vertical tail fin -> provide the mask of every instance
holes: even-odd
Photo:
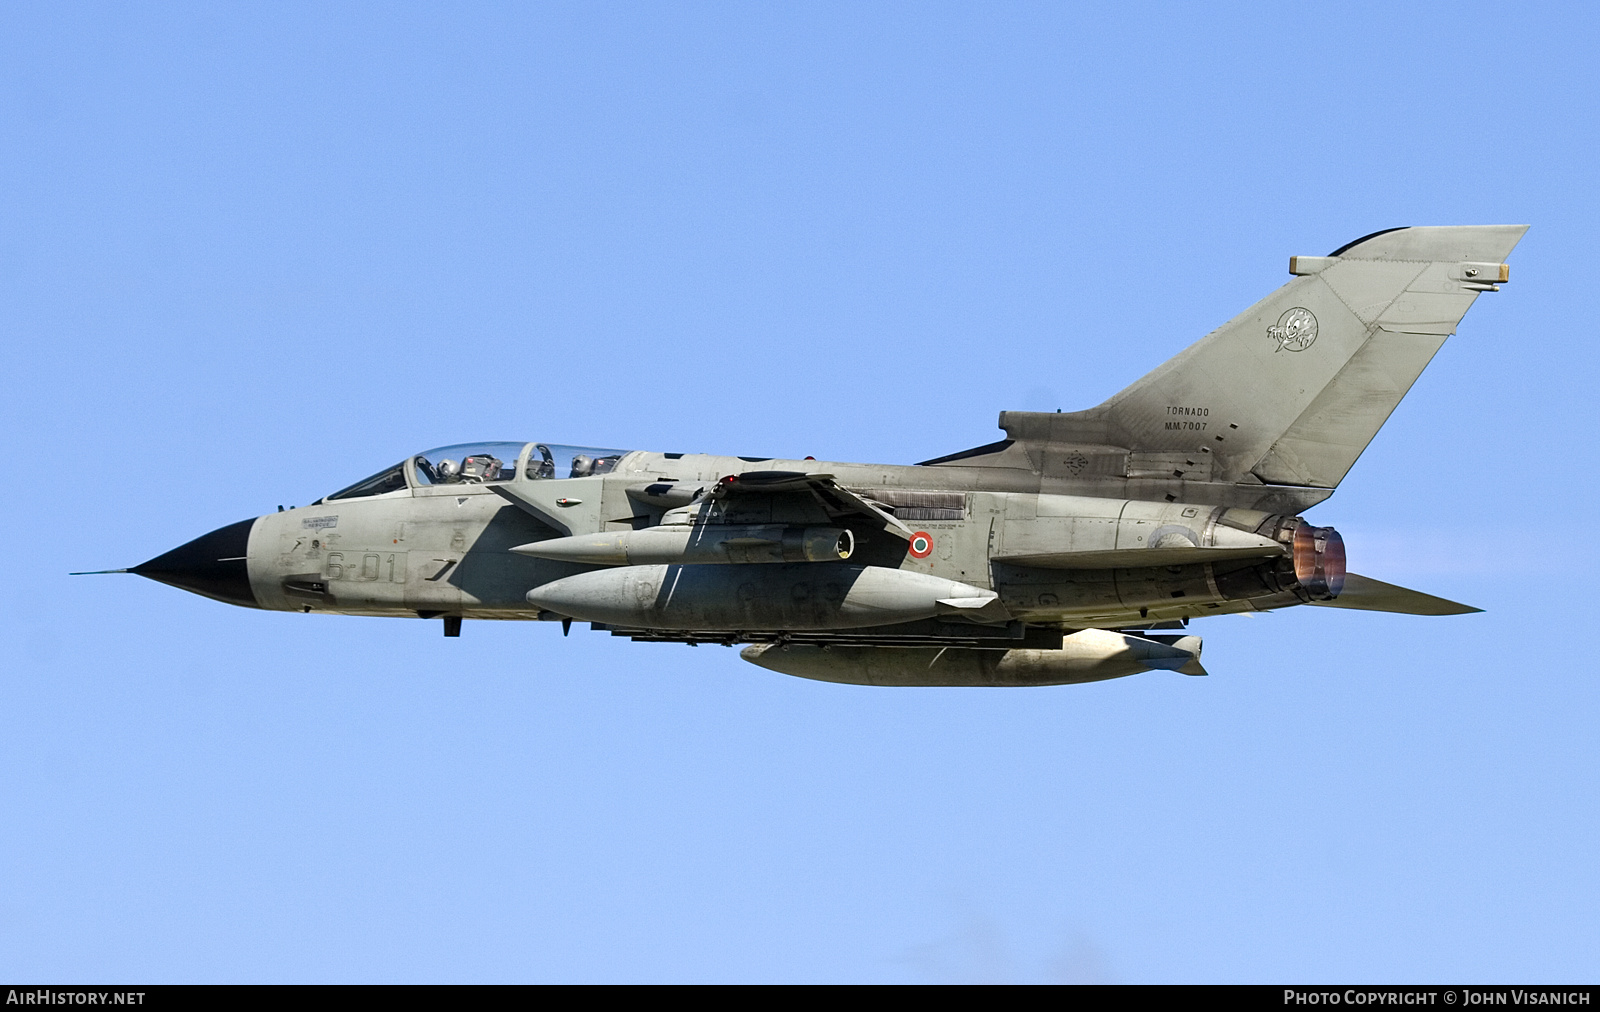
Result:
[[[1138,477],[1140,467],[1191,481],[1283,485],[1328,489],[1336,487],[1480,293],[1509,279],[1505,260],[1528,226],[1403,227],[1369,235],[1322,257],[1291,257],[1292,281],[1094,409],[1066,414],[1004,412],[1000,423],[1012,438],[1026,443],[1118,447],[1130,451],[1127,478]]]

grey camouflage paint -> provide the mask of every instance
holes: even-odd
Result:
[[[1509,279],[1505,260],[1527,226],[1411,227],[1375,234],[1326,257],[1294,257],[1288,283],[1096,408],[1068,413],[1002,412],[1005,440],[913,466],[640,452],[624,453],[608,473],[568,478],[529,477],[535,443],[524,446],[511,481],[428,484],[408,461],[405,488],[365,497],[328,500],[256,519],[246,553],[250,589],[262,609],[381,616],[581,621],[644,641],[753,643],[745,658],[774,670],[825,680],[902,685],[1035,685],[1088,681],[1162,667],[1200,675],[1198,637],[1171,634],[1195,618],[1306,605],[1454,615],[1475,609],[1350,574],[1298,513],[1328,498],[1476,298]],[[1314,566],[1338,570],[1345,587],[1333,597]]]

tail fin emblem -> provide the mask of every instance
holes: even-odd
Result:
[[[1309,310],[1302,307],[1295,307],[1283,313],[1276,324],[1267,328],[1267,336],[1278,344],[1275,352],[1285,350],[1296,352],[1307,350],[1315,341],[1318,333],[1318,325],[1315,315]]]

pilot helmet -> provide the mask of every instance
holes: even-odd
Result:
[[[440,461],[436,469],[441,481],[448,483],[459,481],[461,468],[459,463],[447,458]]]

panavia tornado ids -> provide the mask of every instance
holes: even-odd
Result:
[[[882,685],[1015,686],[1087,682],[1158,669],[1203,676],[1200,638],[1186,631],[1192,619],[1305,605],[1441,616],[1478,610],[1348,572],[1341,535],[1300,515],[1329,497],[1474,301],[1508,280],[1507,257],[1527,226],[1404,227],[1371,234],[1323,256],[1292,256],[1288,283],[1099,406],[1069,413],[1001,412],[1004,439],[913,465],[844,463],[597,448],[531,440],[447,446],[415,455],[309,505],[237,522],[125,571],[235,605],[291,612],[440,619],[446,636],[459,636],[464,618],[575,622],[639,641],[744,645],[743,658],[773,671],[836,682]]]

